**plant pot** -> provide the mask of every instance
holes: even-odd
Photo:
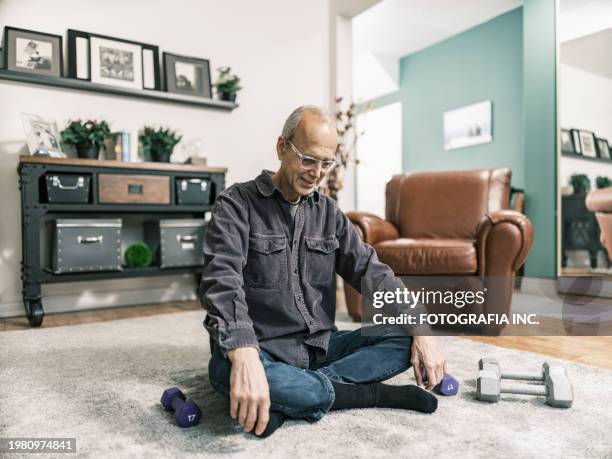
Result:
[[[154,162],[160,162],[169,163],[170,161],[170,157],[172,153],[172,151],[151,151],[150,154],[151,160]]]
[[[229,93],[221,92],[220,94],[219,92],[219,97],[221,100],[228,101],[234,103],[236,100],[237,93]]]
[[[82,159],[98,159],[99,155],[100,148],[96,146],[89,144],[81,144],[76,146],[77,156]]]

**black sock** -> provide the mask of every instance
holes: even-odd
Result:
[[[269,420],[266,428],[262,434],[257,436],[260,438],[265,438],[269,436],[273,433],[284,423],[286,419],[286,415],[279,411],[270,411],[269,416]]]
[[[437,408],[437,398],[425,390],[414,385],[396,386],[379,383],[363,384],[352,384],[342,383],[331,381],[335,391],[335,400],[330,410],[358,408],[368,408],[375,407],[394,408],[414,410],[426,413],[433,413]]]

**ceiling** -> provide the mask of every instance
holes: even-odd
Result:
[[[612,28],[577,39],[567,42],[561,45],[561,61],[565,64],[567,64],[597,75],[612,79]]]
[[[560,56],[561,62],[594,74],[607,78],[612,80],[612,0],[561,0],[559,18]]]
[[[524,0],[455,0],[383,0],[353,18],[353,44],[355,53],[368,52],[378,55],[401,57],[418,51],[478,25],[522,5]]]

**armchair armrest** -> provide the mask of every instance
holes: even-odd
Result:
[[[606,188],[602,189],[594,190],[588,193],[586,200],[586,207],[592,212],[612,212],[612,188]]]
[[[399,233],[396,227],[391,223],[375,215],[362,212],[347,212],[347,217],[356,227],[360,236],[365,243],[372,245],[386,240],[399,239]]]
[[[478,271],[481,276],[506,276],[513,275],[524,263],[529,253],[533,240],[533,226],[526,216],[518,212],[510,210],[502,210],[486,215],[479,223],[476,234],[476,245],[478,256]]]

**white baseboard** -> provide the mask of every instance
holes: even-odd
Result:
[[[43,307],[45,313],[75,312],[84,310],[143,304],[152,304],[176,301],[193,301],[197,299],[195,284],[192,279],[181,279],[179,282],[165,283],[160,288],[113,289],[92,291],[88,290],[72,293],[46,295],[43,291]],[[22,301],[12,301],[10,302],[0,303],[0,318],[17,317],[26,316]]]

